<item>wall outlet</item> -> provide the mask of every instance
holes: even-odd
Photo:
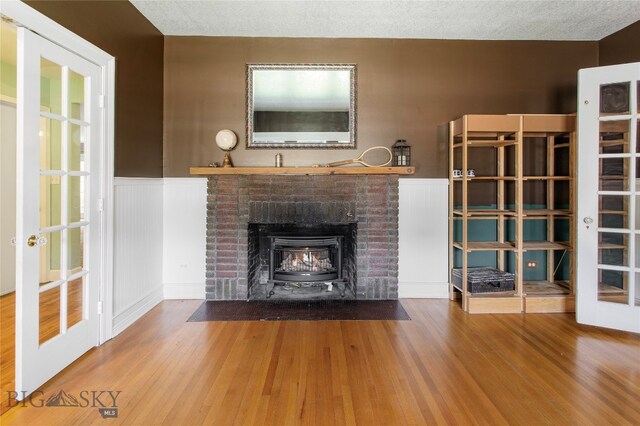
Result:
[[[537,268],[538,264],[537,261],[527,261],[526,263],[526,267],[532,269]]]

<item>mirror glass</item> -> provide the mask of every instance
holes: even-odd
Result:
[[[248,64],[247,69],[247,148],[356,148],[356,66],[352,64],[300,64],[282,65]]]

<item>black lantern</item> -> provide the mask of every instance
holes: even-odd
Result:
[[[400,139],[395,142],[392,147],[393,155],[393,166],[411,166],[411,145],[407,144],[406,140]]]

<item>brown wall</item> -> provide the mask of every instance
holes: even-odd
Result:
[[[468,113],[567,113],[576,111],[577,70],[598,65],[598,42],[446,41],[442,40],[362,39],[228,38],[224,37],[165,37],[164,176],[188,176],[188,167],[222,160],[222,152],[215,146],[214,137],[218,129],[229,128],[238,133],[240,143],[231,155],[237,166],[273,165],[275,150],[245,150],[245,63],[356,63],[358,67],[358,150],[282,150],[285,166],[303,166],[353,157],[365,148],[376,145],[390,146],[398,138],[406,139],[413,147],[413,162],[417,167],[416,177],[445,177],[447,173],[447,154],[444,124],[460,115]]]
[[[116,58],[115,172],[115,176],[162,177],[163,148],[162,143],[163,109],[163,36],[129,1],[26,1],[26,3],[70,30],[99,47]]]
[[[599,41],[599,66],[636,62],[640,61],[640,21],[639,21]]]

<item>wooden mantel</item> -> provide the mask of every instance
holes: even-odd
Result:
[[[190,167],[190,175],[410,175],[415,173],[415,167],[374,167],[351,166],[347,167],[244,167],[230,167],[226,168],[220,167]]]

